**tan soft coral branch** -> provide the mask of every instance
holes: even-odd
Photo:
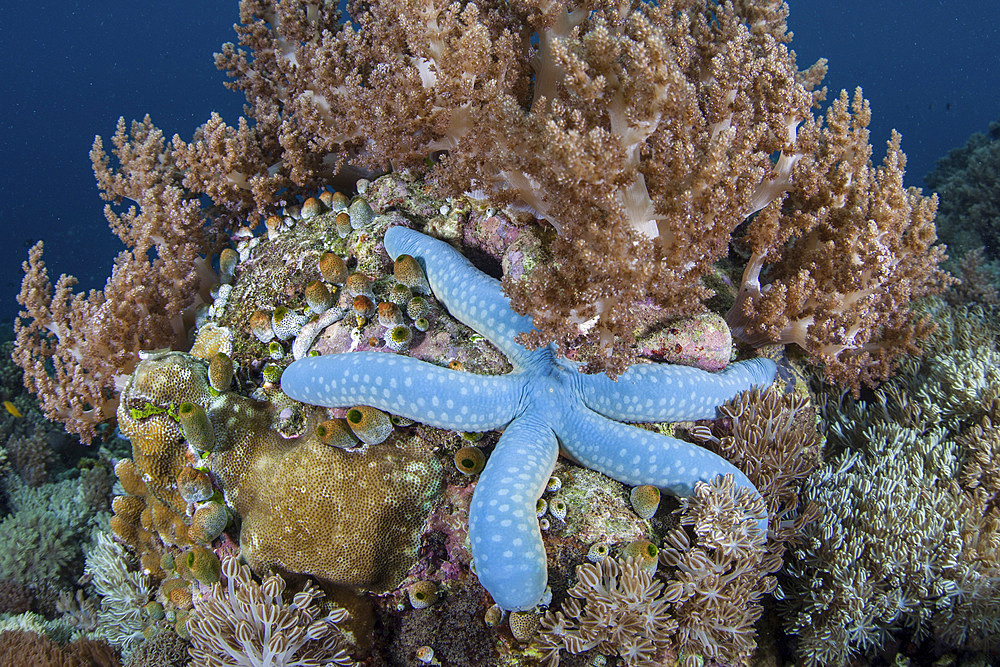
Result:
[[[782,200],[773,202],[751,222],[746,235],[752,253],[744,271],[741,290],[728,318],[735,334],[752,343],[780,342],[797,344],[825,369],[828,379],[848,385],[857,393],[861,382],[872,384],[889,377],[895,357],[920,351],[916,342],[928,332],[928,322],[910,316],[909,305],[913,300],[940,291],[952,280],[936,266],[944,259],[943,247],[933,245],[936,198],[923,197],[917,189],[903,187],[905,158],[900,149],[900,136],[894,132],[881,167],[872,165],[867,126],[871,113],[859,89],[851,101],[845,92],[830,106],[825,127],[812,123],[807,130],[817,145],[817,150],[805,158],[793,177],[799,187]]]
[[[45,416],[65,423],[67,430],[89,443],[98,433],[98,425],[114,417],[121,380],[133,371],[141,350],[188,346],[187,331],[193,320],[193,309],[208,299],[207,289],[216,278],[201,253],[207,250],[208,238],[200,203],[179,185],[183,174],[177,167],[163,137],[148,118],[127,130],[122,120],[112,141],[118,168],[113,168],[100,138],[96,138],[91,155],[102,197],[111,203],[104,209],[112,229],[129,248],[118,255],[104,290],[74,294],[75,278],[63,274],[53,289],[42,258],[42,243],[31,249],[18,299],[23,309],[15,323],[15,360],[24,370],[25,387],[38,395]],[[136,204],[123,209],[126,200]]]
[[[39,396],[41,408],[46,417],[66,424],[70,431],[89,441],[96,433],[96,425],[113,416],[117,408],[117,401],[113,389],[117,372],[113,365],[101,363],[102,358],[93,356],[89,338],[86,334],[87,324],[103,305],[103,295],[93,292],[88,296],[72,293],[77,280],[71,276],[62,275],[53,288],[41,257],[44,244],[40,242],[30,249],[28,261],[24,263],[25,276],[17,300],[23,309],[14,326],[16,342],[12,359],[23,369],[26,389]]]
[[[522,113],[511,100],[490,126],[497,128],[486,167],[477,174],[489,194],[502,199],[512,191],[560,232],[551,247],[555,261],[536,269],[526,280],[505,285],[516,308],[532,315],[539,332],[527,342],[540,345],[555,339],[566,352],[586,338],[599,347],[592,368],[618,373],[632,360],[637,304],[652,300],[668,314],[691,313],[708,294],[700,280],[727,251],[730,234],[744,219],[791,186],[789,175],[802,150],[795,128],[810,115],[816,72],[800,78],[791,54],[772,33],[781,32],[783,14],[769,23],[755,13],[757,29],[749,29],[735,9],[691,0],[656,4],[636,2],[623,7],[599,2],[588,6],[587,14],[571,3],[540,4],[529,17],[539,34],[534,98]],[[782,154],[776,165],[769,158],[774,151]]]

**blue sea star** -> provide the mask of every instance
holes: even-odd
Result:
[[[533,328],[531,318],[513,312],[497,280],[483,273],[450,245],[402,226],[388,229],[383,243],[391,258],[408,253],[421,263],[433,293],[455,318],[482,334],[508,358],[515,370],[502,376],[482,376],[444,368],[405,356],[380,352],[357,352],[306,358],[292,363],[281,377],[282,390],[297,401],[330,407],[369,405],[436,427],[474,432],[504,430],[478,481],[469,511],[469,535],[477,577],[504,610],[529,610],[543,598],[547,581],[546,557],[534,508],[553,470],[560,448],[573,460],[628,485],[650,484],[679,495],[691,495],[695,483],[723,474],[733,474],[737,485],[757,492],[749,480],[728,461],[697,445],[620,423],[674,421],[713,418],[719,405],[754,385],[773,381],[775,363],[759,358],[732,364],[719,374],[671,364],[635,364],[615,381],[606,376],[580,374],[578,364],[557,357],[553,346],[528,351],[514,337]],[[767,522],[757,516],[762,531]]]

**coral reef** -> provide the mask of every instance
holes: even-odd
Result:
[[[388,599],[375,602],[375,613],[388,637],[377,644],[379,652],[401,640],[407,655],[429,645],[440,657],[477,655],[492,664],[525,650],[509,637],[512,630],[530,640],[528,623],[500,624],[495,630],[471,626],[448,642],[433,639],[430,627],[454,616],[457,602],[481,616],[490,602],[471,571],[466,526],[473,481],[454,465],[455,454],[474,441],[483,454],[495,453],[497,435],[452,434],[392,416],[393,432],[382,444],[341,443],[344,447],[323,444],[320,426],[338,422],[340,413],[300,406],[270,385],[261,363],[272,356],[250,328],[248,317],[265,305],[259,298],[279,298],[297,311],[302,285],[318,267],[331,215],[323,214],[283,226],[276,238],[245,247],[226,309],[201,329],[214,342],[206,345],[200,332],[194,347],[205,359],[172,351],[145,354],[121,396],[119,420],[121,430],[133,440],[133,456],[115,468],[126,494],[115,499],[114,531],[142,554],[142,565],[159,583],[155,613],[167,614],[180,633],[204,593],[188,563],[198,512],[226,503],[237,520],[242,551],[261,575],[271,566],[286,573],[304,572],[328,581],[360,585],[363,590],[391,591]],[[544,480],[547,509],[541,520],[549,576],[555,596],[565,595],[568,571],[582,561],[594,540],[625,545],[647,537],[643,521],[629,510],[627,489],[593,471],[559,462],[556,477]],[[406,354],[443,364],[452,359],[452,373],[464,367],[489,376],[511,371],[511,363],[451,317],[430,294],[425,297],[434,324]],[[782,420],[784,402],[772,400],[754,413],[755,398],[722,409],[738,421],[735,441],[723,421],[710,432],[732,457],[742,457],[744,440],[749,443],[747,460],[767,459],[769,438],[751,439],[759,431],[772,434],[804,421],[798,417]],[[386,328],[373,320],[332,322],[314,342],[315,348],[338,353],[375,344],[368,332]],[[400,489],[361,495],[352,470],[365,471],[373,463],[379,484],[430,484],[433,492],[412,503]],[[236,377],[220,391],[210,388],[208,370],[219,346],[230,348]],[[391,600],[404,598],[417,582],[435,589],[438,602],[420,611],[403,602],[408,613],[425,615],[402,618]],[[194,443],[186,439],[179,408],[186,403],[197,404],[206,415]],[[739,512],[764,512],[760,502],[736,506],[732,530],[743,537],[757,525]],[[371,290],[377,302],[392,291],[392,279],[374,273]],[[305,275],[274,273],[289,266],[281,257],[299,252]],[[234,550],[228,531],[206,545],[224,555]],[[394,571],[382,581],[353,579],[359,571],[371,576],[373,565]],[[794,458],[792,438],[777,438],[777,455]],[[394,543],[387,528],[410,531]],[[399,459],[411,450],[419,470]],[[657,544],[665,529],[654,515]],[[314,545],[296,535],[320,535]],[[641,437],[664,437],[635,427]],[[663,364],[674,373],[699,373]],[[285,358],[273,363],[280,369],[291,362]],[[393,516],[371,506],[403,512]],[[776,536],[783,533],[776,524],[769,529]],[[370,233],[354,231],[345,240]],[[404,359],[401,355],[382,353],[385,358]],[[218,331],[231,331],[220,343]],[[147,629],[158,625],[142,618]]]
[[[823,61],[800,73],[788,45],[785,4],[737,2],[730,5],[687,0],[664,3],[592,4],[490,3],[473,6],[384,2],[352,6],[350,26],[339,26],[333,9],[322,5],[304,20],[297,6],[245,2],[240,44],[253,52],[288,55],[261,58],[229,45],[218,59],[251,101],[253,117],[276,123],[276,108],[287,121],[278,129],[295,182],[314,177],[321,163],[338,160],[424,172],[428,155],[439,158],[429,176],[439,191],[453,196],[467,191],[499,203],[521,203],[555,229],[542,246],[552,261],[537,261],[520,279],[506,278],[505,286],[517,311],[531,315],[539,332],[529,336],[534,346],[557,340],[564,353],[586,339],[600,351],[590,365],[621,373],[633,353],[636,305],[648,297],[674,314],[691,313],[708,293],[699,280],[726,251],[731,232],[756,210],[782,207],[780,233],[760,224],[751,232],[758,251],[784,273],[794,266],[816,274],[813,283],[793,285],[787,318],[816,317],[814,338],[800,337],[812,353],[850,365],[830,372],[856,383],[860,366],[875,365],[862,379],[886,372],[860,349],[871,339],[891,356],[907,350],[906,295],[934,288],[939,251],[930,251],[932,206],[900,188],[901,163],[894,148],[879,179],[868,179],[867,109],[856,109],[858,127],[841,134],[841,117],[830,117],[825,128],[810,113],[825,91],[815,90],[826,69]],[[876,270],[880,255],[898,255],[899,265],[869,286],[878,295],[854,305],[836,287],[843,268],[799,257],[813,231],[839,247],[854,249],[863,274]],[[826,320],[856,319],[862,307],[878,324],[837,349],[817,349],[817,341],[837,333],[822,326]],[[824,217],[824,197],[846,193],[883,211],[868,222],[860,205]],[[766,295],[767,308],[755,308],[753,323],[774,327],[775,295]],[[920,210],[891,216],[877,201],[907,202],[907,196]],[[849,186],[845,157],[851,157],[857,185]],[[854,222],[879,229],[868,237],[853,230]],[[882,337],[879,325],[903,329]]]
[[[282,389],[294,399],[335,408],[365,402],[435,427],[479,431],[504,428],[504,433],[481,476],[470,511],[470,536],[479,579],[504,610],[526,610],[536,605],[544,593],[546,581],[544,548],[531,512],[553,470],[560,447],[575,460],[623,482],[654,485],[679,494],[690,494],[696,482],[722,474],[734,475],[740,485],[754,490],[743,474],[719,457],[683,441],[626,426],[618,422],[644,422],[713,417],[717,406],[745,388],[773,379],[774,364],[761,358],[735,364],[715,375],[693,368],[663,364],[635,365],[614,382],[602,375],[581,375],[574,364],[556,359],[554,346],[529,351],[517,342],[518,335],[532,330],[531,319],[512,312],[496,280],[482,273],[449,245],[404,227],[390,227],[385,234],[385,248],[398,267],[404,257],[424,268],[433,293],[454,317],[482,334],[510,360],[514,371],[501,377],[475,376],[409,358],[370,352],[310,357],[296,361],[282,374]]]
[[[996,652],[1000,396],[995,335],[972,309],[952,316],[918,302],[949,284],[934,230],[935,200],[903,186],[901,138],[893,133],[881,164],[872,161],[866,100],[841,92],[822,117],[824,61],[799,71],[780,0],[587,2],[354,0],[344,21],[334,2],[242,0],[237,45],[225,44],[215,61],[247,99],[247,116],[230,126],[215,114],[190,139],[168,138],[147,117],[94,142],[91,158],[110,226],[125,245],[103,290],[80,295],[69,275],[50,281],[39,243],[28,253],[12,354],[43,413],[86,441],[111,439],[116,419],[132,455],[77,463],[80,478],[51,464],[63,458],[28,400],[0,385],[7,513],[0,523],[0,596],[9,608],[63,613],[56,622],[29,613],[4,619],[2,629],[41,630],[60,643],[98,621],[96,631],[136,664],[178,662],[186,636],[196,664],[502,664],[617,659],[618,664],[746,663],[755,649],[765,595],[777,593],[802,662],[833,664],[897,638]],[[728,316],[729,327],[742,342],[795,344],[853,399],[819,388],[827,451],[803,387],[772,385],[775,364],[762,358],[726,366],[733,357],[729,330],[704,304],[743,268]],[[0,643],[57,664],[98,661],[30,635],[3,633]],[[106,506],[111,459],[120,483],[110,523],[87,552],[86,580],[74,585],[87,525]],[[978,140],[950,161],[965,167],[997,143]],[[860,400],[862,386],[884,381],[899,364],[901,376]],[[968,284],[957,298],[994,298]],[[928,346],[927,360],[899,360]],[[699,423],[626,425],[687,418]],[[659,499],[657,487],[688,495]]]
[[[761,491],[762,498],[754,497],[727,476],[696,485],[695,494],[681,500],[678,523],[653,520],[655,544],[643,538],[623,548],[614,564],[605,541],[594,542],[586,557],[597,564],[577,567],[576,583],[566,591],[567,597],[544,616],[534,647],[549,666],[560,663],[560,648],[572,654],[593,650],[605,655],[621,655],[629,665],[655,665],[668,655],[680,659],[697,655],[725,663],[747,660],[756,648],[754,627],[762,612],[762,597],[774,590],[784,551],[816,517],[816,508],[801,500],[798,490],[807,476],[819,465],[820,440],[816,432],[814,409],[805,397],[786,393],[777,384],[746,391],[719,408],[724,418],[692,427],[690,433],[732,459]],[[659,569],[655,574],[627,558],[640,543],[646,551],[659,545]],[[767,504],[771,524],[767,539],[748,528],[745,516],[763,510],[757,504]],[[571,533],[584,541],[600,538],[573,525]],[[573,506],[579,504],[565,486],[559,492]],[[648,633],[650,623],[659,628],[655,634]],[[595,511],[609,514],[607,505]]]
[[[984,259],[995,271],[1000,260],[1000,188],[997,184],[1000,173],[1000,120],[989,124],[988,132],[972,134],[966,144],[950,151],[925,178],[926,184],[938,192],[940,199],[938,219],[939,236],[947,245],[951,256],[958,259],[981,247],[984,251]]]

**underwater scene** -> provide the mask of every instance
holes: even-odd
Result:
[[[233,42],[221,44],[213,62],[243,105],[242,116],[213,113],[190,135],[171,134],[147,116],[96,130],[90,158],[104,215],[123,248],[96,290],[46,261],[45,237],[20,249],[16,312],[0,347],[0,665],[172,667],[639,667],[924,665],[986,667],[1000,656],[1000,120],[950,148],[914,188],[900,132],[874,135],[872,106],[860,87],[828,88],[828,61],[797,56],[786,3],[776,0],[350,0],[241,0]]]

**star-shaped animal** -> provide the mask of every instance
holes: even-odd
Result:
[[[635,364],[614,382],[605,375],[580,374],[578,364],[556,357],[553,346],[530,351],[516,342],[514,337],[533,328],[531,318],[513,312],[498,280],[486,275],[446,243],[402,226],[388,229],[383,244],[393,259],[405,253],[418,260],[436,297],[454,317],[486,337],[509,359],[515,370],[502,376],[482,376],[445,368],[405,356],[380,352],[356,352],[305,358],[290,364],[281,377],[282,390],[297,401],[329,407],[368,405],[439,428],[475,432],[504,430],[478,481],[470,507],[469,534],[476,572],[481,583],[504,610],[529,610],[543,598],[547,581],[546,558],[536,514],[536,503],[551,476],[560,448],[573,460],[628,485],[652,485],[679,495],[691,495],[695,484],[723,474],[733,474],[737,485],[757,492],[749,480],[728,461],[697,445],[627,425],[621,422],[658,422],[715,418],[716,408],[742,391],[773,380],[777,368],[771,360],[757,359],[732,364],[719,374],[671,364]],[[763,531],[767,520],[756,516]]]

